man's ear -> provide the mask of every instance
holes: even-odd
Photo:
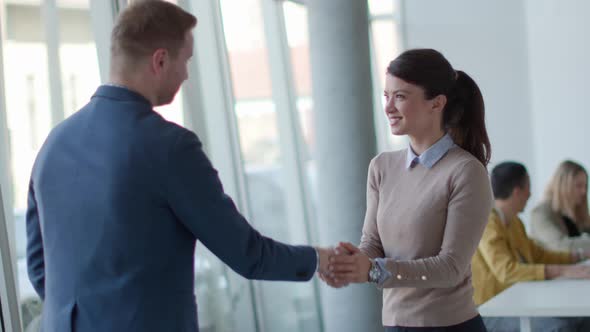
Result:
[[[522,189],[522,188],[517,185],[513,188],[509,197],[513,197],[518,194],[519,194]]]
[[[435,112],[442,112],[447,102],[447,98],[445,95],[441,94],[433,98],[432,109]]]
[[[160,74],[163,68],[168,60],[168,52],[166,49],[160,48],[156,50],[155,50],[151,58],[151,63],[150,67],[154,74]]]

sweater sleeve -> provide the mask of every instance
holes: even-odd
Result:
[[[479,161],[473,159],[463,164],[450,179],[449,198],[446,223],[443,235],[441,249],[436,256],[406,261],[395,260],[390,258],[386,259],[386,265],[392,276],[383,284],[383,288],[402,287],[437,288],[445,288],[452,287],[464,281],[470,270],[471,259],[474,254],[483,233],[492,205],[492,194],[487,171]]]
[[[367,195],[366,193],[367,206],[359,249],[371,258],[379,258],[384,257],[384,252],[381,240],[378,232],[377,223],[377,213],[379,202],[379,180],[376,162],[377,156],[371,162],[369,166],[367,185]]]

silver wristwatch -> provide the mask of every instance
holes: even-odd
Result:
[[[374,259],[370,259],[371,265],[368,276],[368,282],[377,284],[379,281],[381,277],[381,270],[377,264]]]

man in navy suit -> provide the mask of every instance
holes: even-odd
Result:
[[[196,26],[196,18],[178,7],[165,1],[140,1],[129,6],[121,14],[112,32],[110,84],[100,86],[88,104],[52,130],[37,157],[30,181],[27,216],[27,255],[30,280],[44,302],[42,325],[43,331],[142,331],[198,331],[196,303],[194,295],[194,253],[196,240],[200,241],[232,269],[248,279],[307,281],[318,271],[326,273],[331,250],[306,246],[289,246],[264,237],[251,227],[224,193],[216,171],[203,151],[200,141],[193,132],[165,120],[153,110],[153,106],[170,104],[187,75],[187,62],[192,57],[193,43],[192,29]]]

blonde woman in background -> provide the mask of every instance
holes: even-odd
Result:
[[[567,159],[559,165],[546,190],[544,200],[532,210],[531,221],[531,236],[548,249],[567,251],[577,251],[581,252],[590,250],[590,237],[586,232],[590,230],[590,219],[587,196],[588,178],[587,172],[581,165]]]

